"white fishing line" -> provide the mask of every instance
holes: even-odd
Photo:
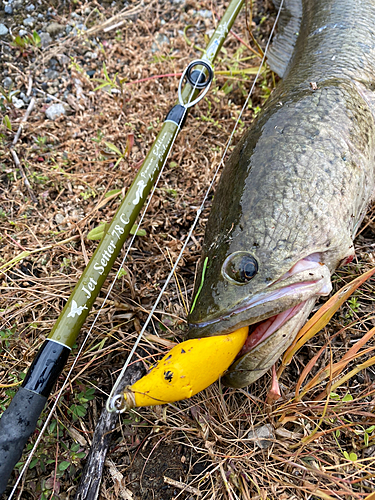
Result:
[[[115,395],[116,391],[138,345],[147,327],[151,320],[168,284],[174,275],[178,264],[181,259],[184,252],[198,222],[200,216],[204,208],[205,203],[213,186],[221,166],[224,166],[224,159],[231,144],[235,132],[239,122],[252,94],[264,63],[269,46],[281,11],[284,0],[281,0],[280,6],[268,40],[263,55],[260,65],[245,102],[236,121],[222,156],[211,181],[206,191],[200,206],[197,211],[196,216],[186,238],[183,246],[150,312],[139,334],[131,351],[128,356],[122,369],[114,385],[106,404],[107,411],[116,411],[119,413],[125,412],[126,408],[120,409],[115,409],[116,399]]]
[[[24,465],[8,499],[11,500],[23,476],[26,471],[49,423],[55,409],[63,393],[72,373],[98,319],[102,309],[103,309],[131,249],[133,243],[136,237],[136,231],[128,245],[124,256],[119,267],[115,277],[111,283],[102,304],[97,313],[73,361],[72,365],[65,378],[61,388],[57,395],[54,403],[50,411],[34,445],[27,460]],[[150,204],[166,164],[168,160],[178,134],[178,131],[174,137],[167,155],[163,163],[156,181],[152,189],[148,200],[142,213],[138,226],[140,227]],[[196,89],[195,85],[190,94],[188,103],[184,107],[183,117],[179,123],[182,123],[191,104],[191,99]],[[127,360],[127,365],[140,340],[144,330],[138,336],[134,349],[131,352]],[[204,73],[204,68],[202,68],[196,82],[197,84]],[[118,377],[114,387],[117,387],[119,382]],[[178,124],[178,130],[182,127]],[[151,316],[156,308],[153,308]]]
[[[207,190],[206,191],[200,206],[196,212],[196,216],[174,265],[167,278],[149,314],[143,327],[136,340],[132,350],[129,354],[112,390],[106,406],[108,411],[116,411],[110,405],[112,396],[117,388],[146,329],[158,305],[165,290],[173,276],[178,264],[198,222],[200,216],[204,208],[205,203],[213,186],[220,169],[224,164],[224,159],[231,144],[233,137],[243,113],[247,106],[266,58],[266,55],[276,27],[284,1],[285,0],[281,0],[279,8],[257,72],[245,102],[236,121],[222,156]],[[101,312],[110,294],[135,240],[136,234],[134,234],[130,241],[124,256],[114,279],[110,285],[103,302],[93,321],[84,339],[57,395],[54,403],[50,411],[26,462],[25,463],[7,500],[12,499],[21,480],[29,465],[42,438],[51,418],[64,391],[67,383],[74,369]],[[177,133],[172,141],[171,147],[161,169],[142,214],[138,226],[140,227],[153,196],[173,146],[178,135]],[[186,106],[188,107],[193,91]],[[187,112],[187,107],[184,113],[184,118]],[[205,71],[201,68],[201,74]],[[200,81],[198,77],[196,82]],[[20,492],[19,499],[22,492]]]

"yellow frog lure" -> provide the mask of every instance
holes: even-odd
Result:
[[[127,386],[123,394],[123,406],[122,410],[137,407],[158,405],[177,401],[189,398],[206,388],[217,380],[230,366],[246,341],[248,334],[248,327],[243,327],[230,334],[212,337],[189,340],[175,346],[143,377],[131,386]]]

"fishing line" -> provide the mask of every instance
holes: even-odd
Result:
[[[136,341],[112,390],[107,402],[106,407],[108,411],[123,412],[116,407],[117,396],[112,397],[115,393],[123,375],[128,366],[133,355],[155,311],[166,288],[171,280],[197,224],[211,190],[221,167],[224,163],[224,159],[230,146],[239,122],[253,92],[254,88],[263,66],[284,1],[285,0],[281,0],[280,4],[260,65],[247,97],[233,128],[223,154],[215,171],[209,186],[197,211],[195,218],[175,263],[167,278],[160,293],[156,300]],[[110,294],[129,253],[136,236],[135,233],[129,243],[123,259],[114,279],[110,285],[104,300],[91,325],[66,376],[61,388],[58,393],[55,400],[35,443],[12,489],[9,500],[12,499],[20,482],[30,463],[41,440],[60,399],[67,383],[76,365],[85,345]],[[185,118],[189,107],[197,102],[196,98],[193,103],[190,102],[195,91],[199,86],[200,78],[207,68],[206,64],[200,64],[203,66],[198,77],[194,83],[194,87],[189,97],[188,103],[179,103],[184,107],[183,118]],[[161,168],[161,169],[139,222],[138,227],[140,227],[153,196],[169,156],[172,148],[170,148]],[[183,74],[182,78],[184,78],[190,66],[189,77],[191,74],[191,63]],[[199,65],[199,60],[192,62],[196,65]],[[176,139],[177,134],[172,141],[172,147]],[[201,99],[208,89],[204,89]],[[181,95],[179,91],[179,99],[181,102]]]
[[[198,102],[207,92],[211,83],[213,74],[211,66],[204,61],[196,60],[189,64],[181,77],[179,87],[179,97],[180,105],[184,107],[181,123],[177,128],[181,128],[189,108]],[[73,371],[87,342],[105,304],[113,288],[135,240],[137,231],[136,230],[128,245],[124,256],[116,274],[109,287],[102,304],[95,316],[93,321],[83,341],[58,393],[55,400],[35,443],[19,475],[8,499],[11,500],[23,476],[31,461],[48,425]],[[190,76],[192,68],[199,65],[203,65],[190,94],[188,103],[183,103],[181,88],[182,83],[188,71]],[[170,149],[163,163],[156,181],[153,187],[138,224],[138,228],[140,227],[150,204],[164,169],[169,157],[178,134],[176,134],[172,141]],[[125,370],[128,365],[132,356],[142,337],[145,327],[139,335],[135,344],[127,360]],[[202,75],[205,76],[205,69],[208,69],[209,75],[208,83],[205,88],[199,83]],[[191,101],[196,89],[204,89],[196,100]],[[155,306],[148,317],[147,326],[157,306]],[[116,382],[115,387],[117,388],[123,370]],[[188,77],[189,84],[192,84],[192,80]]]
[[[280,15],[284,0],[281,0],[277,15],[264,51],[263,56],[256,75],[243,106],[236,121],[226,146],[223,154],[215,171],[212,179],[206,191],[200,206],[196,212],[196,216],[173,267],[170,272],[140,332],[131,351],[128,356],[122,369],[113,387],[106,404],[106,408],[108,412],[112,412],[123,413],[126,409],[117,406],[123,397],[122,394],[115,395],[117,389],[128,367],[136,349],[146,329],[152,318],[165,290],[173,276],[196,226],[198,222],[206,201],[213,186],[220,169],[224,164],[224,159],[231,144],[233,137],[243,113],[247,106],[262,68],[265,61],[269,46],[273,36],[274,31]]]

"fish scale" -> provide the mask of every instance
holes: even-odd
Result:
[[[266,106],[240,141],[225,167],[216,191],[206,230],[201,261],[208,261],[203,284],[201,268],[198,272],[193,298],[200,290],[193,310],[189,317],[189,338],[226,334],[240,327],[257,323],[299,304],[302,300],[306,303],[303,311],[269,339],[256,347],[256,357],[251,350],[233,365],[226,380],[228,385],[245,386],[263,374],[291,343],[321,293],[312,287],[310,296],[302,296],[299,289],[274,300],[266,299],[271,290],[281,290],[280,280],[298,262],[313,255],[332,273],[341,263],[351,258],[354,252],[353,239],[368,206],[374,197],[375,183],[375,94],[375,1],[333,0],[306,1],[288,0],[282,15],[278,37],[269,57],[270,66],[284,77],[267,102]],[[248,283],[239,285],[231,282],[223,273],[225,263],[237,252],[247,252],[257,260],[258,272]],[[295,44],[293,52],[285,52]]]

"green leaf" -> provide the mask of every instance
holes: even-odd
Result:
[[[57,423],[57,421],[55,420],[53,420],[49,427],[49,433],[51,434],[55,431]]]
[[[344,451],[343,454],[346,459],[351,461],[353,462],[357,460],[358,459],[357,455],[353,452],[352,452],[349,454],[348,452]]]
[[[5,115],[3,118],[3,123],[6,128],[11,131],[12,131],[12,127],[11,122],[8,115]]]
[[[70,466],[70,462],[66,461],[61,462],[58,466],[58,468],[60,471],[64,471]]]
[[[29,468],[32,469],[35,467],[39,460],[39,458],[36,458],[32,459],[29,465]]]
[[[81,405],[77,405],[76,407],[76,411],[75,412],[78,417],[82,417],[86,415],[86,409],[85,407]]]
[[[34,30],[32,35],[34,43],[35,43],[35,45],[39,46],[41,43],[41,39],[38,33]]]
[[[105,62],[103,62],[103,74],[105,75],[106,79],[110,81],[107,70]]]
[[[120,189],[109,190],[105,195],[105,198],[107,198],[113,195],[121,193],[123,191]]]
[[[76,457],[80,459],[84,458],[86,454],[85,452],[80,452],[76,454]]]
[[[229,84],[228,80],[223,86],[221,90],[223,91],[225,95],[229,94],[233,89],[233,83]]]
[[[122,267],[118,274],[117,279],[121,279],[120,278],[127,275],[127,271],[123,268]]]
[[[117,154],[122,157],[123,155],[123,153],[112,143],[104,141],[104,142],[108,149],[109,149]]]
[[[94,91],[96,91],[109,86],[107,81],[103,81],[103,83],[102,83],[98,86],[94,88]],[[98,81],[102,81],[100,80],[95,80]]]
[[[138,229],[138,225],[136,224],[134,224],[130,231],[130,234],[134,235],[135,233],[138,236],[143,236],[143,237],[147,235],[147,233],[145,229]]]
[[[22,48],[25,48],[26,44],[26,42],[21,36],[17,35],[14,40],[14,42],[10,45],[14,46],[18,46]]]
[[[371,426],[365,430],[366,433],[371,434],[375,429],[375,425],[373,425]]]
[[[90,231],[87,236],[87,239],[92,241],[97,240],[101,240],[106,232],[109,226],[109,224],[107,223],[103,223],[101,224]]]
[[[352,395],[348,393],[342,398],[342,402],[352,401],[353,399]]]

